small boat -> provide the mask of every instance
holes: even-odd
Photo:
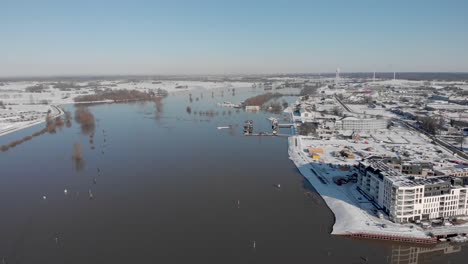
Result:
[[[90,188],[88,192],[89,194],[89,199],[93,199],[93,194]]]

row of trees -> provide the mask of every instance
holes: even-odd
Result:
[[[26,92],[36,93],[40,93],[46,90],[47,89],[47,85],[43,84],[38,84],[36,85],[27,87],[25,90],[26,90]]]
[[[152,100],[156,97],[164,97],[168,95],[167,90],[159,89],[155,92],[145,92],[134,90],[120,89],[122,90],[112,90],[100,91],[95,94],[91,95],[87,95],[79,96],[74,99],[75,102],[84,102],[103,101],[107,100],[118,101],[139,101]]]
[[[276,114],[280,114],[283,110],[284,109],[288,107],[288,103],[284,100],[280,103],[279,101],[275,101],[271,103],[265,107],[264,106],[265,110],[266,110]]]
[[[267,102],[272,99],[281,97],[283,95],[279,93],[266,93],[264,94],[259,95],[246,99],[245,101],[245,105],[250,106],[261,106]]]
[[[34,138],[46,133],[52,133],[50,134],[56,133],[56,129],[61,127],[65,124],[62,118],[60,117],[53,118],[48,114],[46,118],[46,127],[36,132],[29,136],[26,136],[21,139],[17,140],[15,140],[7,144],[0,146],[0,151],[4,152],[21,144]]]
[[[422,117],[417,117],[417,121],[418,121],[421,128],[422,129],[431,134],[436,134],[438,130],[442,129],[444,124],[443,119],[443,118],[432,116],[426,116]]]
[[[317,84],[312,86],[308,85],[304,86],[301,90],[300,92],[300,96],[311,95],[316,94],[318,89],[320,86],[321,85],[317,83]]]

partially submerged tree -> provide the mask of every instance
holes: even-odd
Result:
[[[84,167],[84,161],[82,152],[82,148],[81,144],[77,143],[76,142],[73,146],[73,151],[72,158],[74,162],[76,171],[81,171]]]
[[[76,109],[75,114],[75,121],[81,125],[82,132],[85,134],[93,133],[95,128],[95,120],[94,115],[90,112],[88,108],[83,106],[80,106]]]

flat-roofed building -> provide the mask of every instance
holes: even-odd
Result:
[[[381,207],[389,216],[391,220],[400,223],[439,218],[446,218],[456,216],[468,215],[467,198],[468,187],[462,179],[447,176],[437,177],[421,177],[405,175],[389,166],[380,159],[370,159],[359,162],[358,187],[363,191]]]
[[[335,122],[335,129],[342,130],[365,131],[373,131],[378,130],[387,129],[387,120],[383,119],[365,119],[353,117],[345,117]]]

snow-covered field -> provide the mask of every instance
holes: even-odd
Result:
[[[51,105],[8,105],[6,109],[0,109],[0,136],[20,130],[40,123],[45,122],[48,111],[53,119],[54,118],[63,114],[63,112],[61,108]]]

